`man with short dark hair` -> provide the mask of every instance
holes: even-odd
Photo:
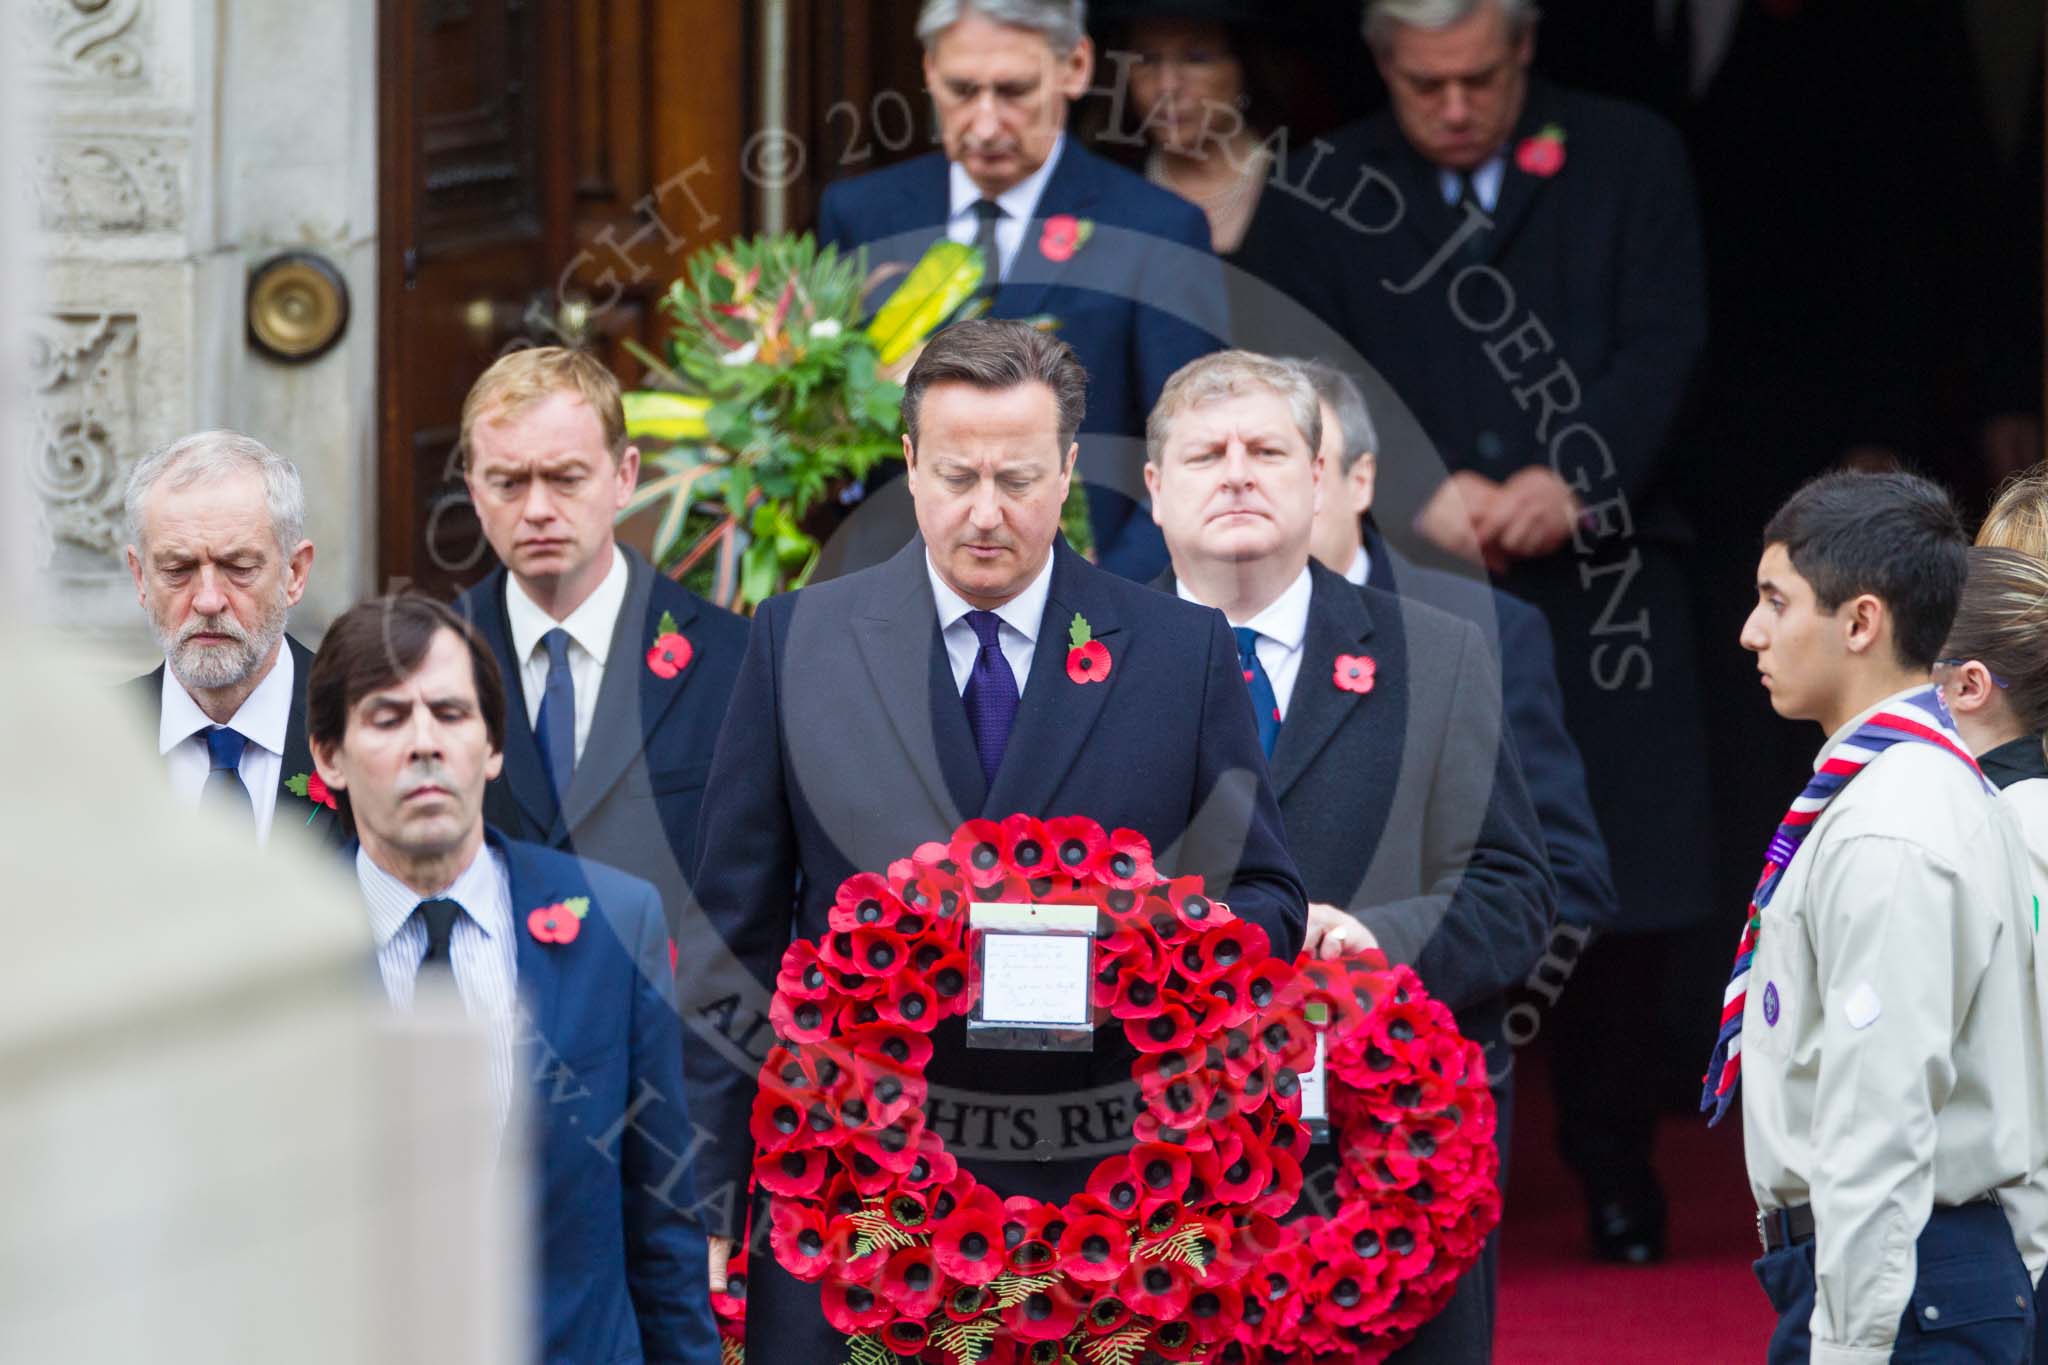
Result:
[[[1910,1358],[2018,1362],[2031,1357],[2033,1290],[2015,1242],[2037,1237],[2022,1203],[2000,1206],[1997,1191],[2024,1183],[2041,1155],[2026,1116],[2037,1113],[2044,1073],[2027,856],[2019,829],[1954,733],[1930,673],[1959,602],[1966,568],[1963,528],[1945,493],[1913,475],[1835,474],[1803,486],[1766,526],[1754,607],[1741,634],[1778,715],[1817,722],[1827,735],[1810,780],[1772,838],[1743,932],[1701,1104],[1718,1122],[1740,1093],[1747,1164],[1766,1252],[1755,1269],[1779,1314],[1769,1361],[1842,1365]]]
[[[1226,626],[1217,615],[1090,566],[1058,537],[1087,380],[1065,343],[1018,322],[969,321],[939,333],[906,381],[904,459],[921,535],[886,564],[762,603],[712,771],[719,800],[706,806],[697,893],[737,959],[721,1000],[692,1003],[725,1019],[741,1051],[721,1088],[704,1094],[712,1188],[747,1189],[753,1146],[748,1127],[770,988],[789,942],[822,936],[840,882],[857,871],[879,871],[972,818],[1080,816],[1145,835],[1164,875],[1197,875],[1286,960],[1300,948],[1306,914]],[[1119,1031],[1098,1032],[1092,1053],[1004,1053],[997,1068],[941,1031],[929,1073],[934,1096],[999,1091],[1009,1132],[1013,1109],[1030,1114],[1036,1134],[1014,1148],[957,1150],[961,1166],[999,1193],[1062,1201],[1081,1189],[1097,1162],[1061,1149],[1058,1100],[1129,1079],[1132,1054]],[[816,1288],[794,1280],[775,1263],[757,1214],[748,1313],[749,1359],[802,1362],[839,1360],[846,1345],[823,1320]],[[1068,660],[1077,634],[1099,647],[1108,672],[1093,677]],[[736,1199],[726,1232],[740,1233],[747,1209]]]
[[[393,1006],[409,1010],[420,991],[455,989],[469,1015],[487,1022],[496,1040],[490,1088],[503,1120],[527,1076],[538,1089],[531,1135],[539,1180],[537,1358],[553,1365],[617,1360],[713,1365],[721,1356],[705,1290],[703,1232],[690,1219],[694,1138],[685,1101],[670,946],[657,894],[650,885],[612,869],[499,835],[484,823],[485,787],[503,765],[504,691],[488,648],[457,614],[423,597],[403,596],[360,603],[334,622],[310,671],[307,720],[315,763],[357,837],[350,853],[375,937],[380,978]]]
[[[125,493],[128,567],[165,662],[125,686],[152,721],[174,796],[219,812],[264,841],[278,819],[327,839],[338,838],[338,825],[315,782],[305,736],[304,679],[313,655],[287,634],[287,613],[304,596],[315,548],[305,536],[305,496],[297,467],[256,440],[233,431],[213,430],[187,436],[149,453],[131,472]]]
[[[1090,152],[1065,134],[1069,108],[1089,90],[1096,54],[1085,29],[1083,0],[924,0],[916,26],[924,51],[923,73],[938,119],[944,150],[827,187],[818,210],[818,238],[845,251],[867,247],[871,262],[916,260],[936,239],[978,244],[987,263],[983,287],[993,318],[1052,317],[1091,378],[1091,402],[1082,441],[1090,520],[1100,566],[1143,581],[1166,563],[1157,531],[1142,513],[1141,436],[1145,417],[1167,377],[1188,360],[1217,348],[1228,329],[1222,270],[1213,257],[1207,220],[1201,209]]]

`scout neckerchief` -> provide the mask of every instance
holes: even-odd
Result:
[[[1824,762],[1785,815],[1772,838],[1740,939],[1724,1002],[1717,1042],[1704,1079],[1701,1110],[1710,1113],[1709,1125],[1719,1122],[1733,1102],[1741,1067],[1740,1040],[1750,972],[1759,935],[1761,909],[1768,904],[1784,873],[1823,810],[1875,757],[1900,742],[1926,743],[1951,753],[1983,781],[1981,772],[1953,729],[1937,688],[1930,686],[1892,701],[1866,719]]]

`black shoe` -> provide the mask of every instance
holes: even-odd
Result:
[[[1602,1261],[1634,1265],[1652,1265],[1664,1257],[1666,1236],[1666,1206],[1660,1190],[1653,1187],[1626,1197],[1618,1195],[1597,1199],[1590,1206],[1588,1220],[1589,1237],[1595,1258]]]

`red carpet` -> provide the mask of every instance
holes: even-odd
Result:
[[[1553,1116],[1540,1048],[1525,1050],[1516,1080],[1516,1111],[1509,1195],[1503,1234],[1495,1360],[1501,1365],[1583,1365],[1587,1362],[1654,1362],[1658,1365],[1716,1365],[1761,1359],[1775,1318],[1748,1267],[1758,1253],[1750,1197],[1743,1171],[1739,1117],[1708,1131],[1703,1119],[1667,1118],[1660,1129],[1656,1162],[1671,1207],[1667,1259],[1652,1268],[1629,1268],[1596,1263],[1588,1255],[1579,1187],[1555,1154]]]

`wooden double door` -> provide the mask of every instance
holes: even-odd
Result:
[[[666,329],[657,301],[694,251],[759,227],[763,154],[756,117],[761,44],[775,41],[784,76],[787,129],[802,151],[779,183],[787,227],[805,228],[824,182],[923,149],[891,136],[868,158],[857,157],[861,121],[913,106],[929,118],[919,82],[914,0],[783,0],[772,24],[768,0],[380,0],[379,584],[451,595],[494,567],[461,481],[458,445],[460,403],[477,376],[508,347],[568,340],[591,348],[631,387],[644,373],[622,344],[630,338],[659,351]]]
[[[459,413],[467,388],[496,357],[522,344],[570,341],[590,347],[631,384],[640,374],[622,342],[660,343],[659,297],[692,251],[746,229],[745,179],[736,171],[743,146],[743,74],[748,68],[745,8],[731,0],[380,0],[380,186],[379,562],[382,587],[411,585],[444,597],[482,576],[495,564],[465,495],[458,461]]]

